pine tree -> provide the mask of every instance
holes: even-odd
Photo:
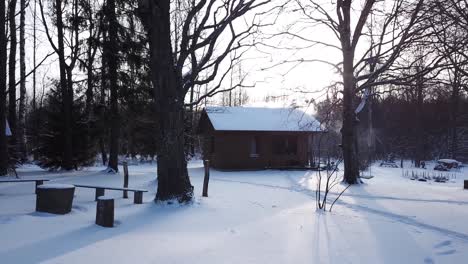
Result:
[[[62,93],[56,88],[50,90],[47,95],[44,106],[36,111],[34,118],[39,118],[44,121],[39,132],[38,146],[35,150],[38,160],[38,165],[45,168],[53,170],[64,169],[70,169],[64,165],[71,166],[66,163],[64,153],[66,151],[63,142],[67,132],[64,123],[66,117],[62,114],[62,106],[63,102]],[[72,142],[80,142],[82,135],[87,132],[86,121],[87,117],[84,108],[85,102],[81,99],[76,99],[73,104],[72,113]],[[90,165],[94,162],[95,154],[88,150],[94,148],[89,144],[74,144],[71,155],[72,155],[71,165],[75,170],[82,166]],[[55,84],[58,88],[58,83]]]

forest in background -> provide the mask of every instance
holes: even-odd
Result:
[[[196,130],[198,112],[207,104],[248,105],[249,94],[256,86],[245,82],[246,71],[242,69],[243,58],[253,50],[270,54],[284,50],[301,51],[316,46],[337,50],[341,57],[339,61],[305,58],[283,60],[263,66],[265,71],[295,65],[284,71],[284,78],[298,65],[310,63],[325,63],[338,77],[319,92],[284,88],[286,95],[281,100],[293,107],[314,107],[318,118],[329,131],[330,144],[324,146],[336,157],[342,157],[345,162],[345,181],[355,183],[362,163],[391,155],[413,160],[418,167],[421,161],[443,157],[468,160],[468,8],[465,0],[437,1],[433,0],[355,1],[340,0],[322,2],[309,0],[279,1],[259,0],[141,1],[99,0],[1,0],[0,6],[0,46],[0,115],[5,116],[12,131],[12,137],[0,136],[0,175],[6,175],[9,168],[28,162],[34,162],[44,168],[70,170],[93,164],[98,159],[112,171],[118,171],[119,157],[158,157],[158,178],[162,183],[157,198],[164,199],[176,197],[190,199],[190,187],[186,167],[187,158],[199,151]],[[306,30],[318,26],[329,29],[335,39],[324,39],[319,35],[310,35]],[[37,34],[44,36],[52,52],[45,54],[37,51]],[[53,58],[52,74],[37,74],[47,58]],[[285,17],[290,21],[287,27],[274,27],[275,23]],[[303,101],[287,99],[299,94]],[[6,129],[0,121],[0,132]],[[33,49],[25,49],[32,42]]]

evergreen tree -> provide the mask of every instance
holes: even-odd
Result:
[[[62,94],[57,87],[55,89],[51,89],[46,96],[45,102],[44,106],[36,111],[33,118],[39,118],[44,121],[39,132],[38,145],[34,151],[38,158],[38,165],[44,168],[55,170],[62,169],[70,169],[64,166],[65,163],[64,158],[65,147],[63,143],[67,129],[65,125],[65,116],[63,115],[62,108],[63,101]],[[85,102],[81,99],[76,99],[73,104],[72,113],[72,130],[72,142],[82,142],[83,135],[87,130],[86,124],[87,116],[84,110]],[[71,155],[72,155],[71,165],[75,170],[82,166],[91,165],[94,161],[96,155],[88,150],[94,147],[89,144],[74,144]]]

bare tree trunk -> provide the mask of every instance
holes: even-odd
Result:
[[[10,143],[13,148],[10,148],[13,150],[17,149],[16,148],[17,127],[16,120],[16,73],[16,56],[17,46],[16,23],[15,19],[16,11],[16,0],[11,0],[9,6],[9,11],[8,18],[9,16],[10,39],[10,48],[8,69],[9,77],[9,83],[8,88],[9,100],[8,117],[10,128],[13,134],[11,138]],[[16,157],[16,153],[10,153],[14,155],[11,155]]]
[[[64,117],[64,138],[63,147],[64,151],[63,158],[63,168],[67,170],[73,169],[72,150],[72,130],[71,126],[72,122],[71,118],[72,116],[72,105],[73,101],[72,96],[70,93],[70,89],[72,89],[72,81],[71,70],[68,69],[65,59],[64,50],[64,35],[63,31],[62,10],[61,0],[56,0],[55,3],[56,11],[55,9],[56,15],[57,37],[58,43],[58,53],[60,69],[60,82],[62,98],[62,106]]]
[[[6,29],[5,28],[6,21],[5,16],[5,1],[0,1],[0,116],[1,120],[0,121],[0,175],[7,175],[8,163],[7,141],[6,134],[4,133],[6,125],[5,119],[6,115],[6,71],[7,49],[7,41],[5,33]]]
[[[160,1],[149,1],[149,10],[147,13],[148,17],[145,17],[144,22],[149,34],[152,80],[155,98],[155,104],[159,128],[158,137],[160,145],[157,158],[158,182],[158,188],[155,200],[160,201],[176,199],[180,202],[186,202],[191,201],[193,194],[193,187],[188,176],[187,165],[184,148],[184,94],[181,79],[182,77],[177,75],[174,66],[174,56],[171,45],[170,14],[170,5],[169,1]]]
[[[373,122],[373,99],[372,95],[373,93],[372,88],[369,95],[369,96],[367,100],[368,118],[368,137],[367,144],[368,150],[367,165],[371,167],[374,157],[374,143]]]
[[[22,163],[27,159],[26,153],[25,132],[25,117],[26,85],[26,76],[25,53],[25,16],[26,0],[20,0],[20,40],[19,45],[20,43],[20,97],[19,101],[18,122],[18,145],[19,157]]]
[[[95,37],[95,22],[94,22],[92,5],[90,0],[88,0],[89,9],[87,15],[89,35],[88,39],[86,55],[87,57],[87,63],[86,67],[87,77],[87,83],[85,95],[85,102],[86,130],[86,134],[83,139],[84,143],[87,147],[87,152],[92,152],[94,148],[91,144],[92,140],[93,122],[94,111],[93,113],[94,99],[93,101],[94,92],[94,66],[93,68],[95,56],[97,50],[97,46],[92,42]]]
[[[101,136],[99,139],[99,146],[101,154],[102,164],[102,165],[106,166],[108,161],[108,158],[105,146],[105,142],[103,137]]]
[[[416,149],[415,158],[415,167],[420,167],[425,155],[424,156],[425,135],[423,125],[424,127],[423,118],[423,104],[424,100],[423,87],[424,84],[423,77],[418,77],[416,83],[416,118],[415,122],[416,130],[416,146],[415,151]]]
[[[119,120],[118,97],[117,69],[118,61],[118,47],[115,41],[118,37],[117,32],[117,22],[115,10],[115,0],[107,0],[106,13],[109,24],[109,37],[104,47],[107,50],[103,53],[108,57],[108,73],[110,89],[110,119],[111,123],[110,136],[110,141],[109,162],[108,167],[117,172],[118,170],[119,139],[119,134],[120,124]]]
[[[106,95],[106,89],[105,91],[106,85],[107,75],[106,70],[107,72],[107,67],[106,56],[102,56],[101,61],[101,80],[99,109],[100,125],[100,133],[101,135],[99,139],[99,146],[101,154],[102,161],[104,166],[106,166],[108,162],[108,158],[106,148],[104,135],[107,135],[107,130],[105,120]],[[107,38],[107,34],[104,30],[103,35],[103,41],[105,42]]]
[[[36,27],[37,5],[36,0],[34,0],[33,29],[33,62],[34,68],[36,65],[36,48],[37,46]],[[32,109],[32,113],[36,113],[37,108],[36,95],[36,71],[33,71],[33,88]],[[35,147],[37,146],[38,138],[38,134],[39,120],[38,118],[34,118],[33,129],[34,134],[32,136],[33,146]],[[33,150],[33,155],[34,155],[33,159],[37,161],[37,152]]]
[[[460,95],[460,90],[459,73],[457,69],[455,69],[452,86],[451,101],[450,106],[451,104],[451,111],[450,115],[451,117],[450,128],[451,146],[450,148],[451,158],[455,159],[457,158],[458,144],[458,133],[457,129],[458,121],[458,111]]]
[[[188,141],[190,154],[192,156],[194,156],[195,152],[195,133],[196,135],[195,128],[195,118],[194,105],[191,104],[190,107],[189,126],[190,124],[189,133],[190,133],[188,138],[189,142]],[[194,100],[194,87],[193,85],[190,89],[190,102],[192,103]]]
[[[341,44],[343,56],[343,120],[341,132],[342,134],[342,147],[344,163],[344,181],[349,184],[354,184],[358,183],[359,172],[358,151],[357,147],[356,124],[357,120],[354,110],[355,83],[354,72],[354,48],[352,47],[351,40],[350,6],[351,2],[346,1],[347,6],[343,7],[344,18],[341,30]]]

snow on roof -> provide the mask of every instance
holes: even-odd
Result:
[[[315,118],[299,109],[287,108],[245,107],[206,107],[205,110],[215,130],[228,131],[314,131],[322,131],[320,123]]]

